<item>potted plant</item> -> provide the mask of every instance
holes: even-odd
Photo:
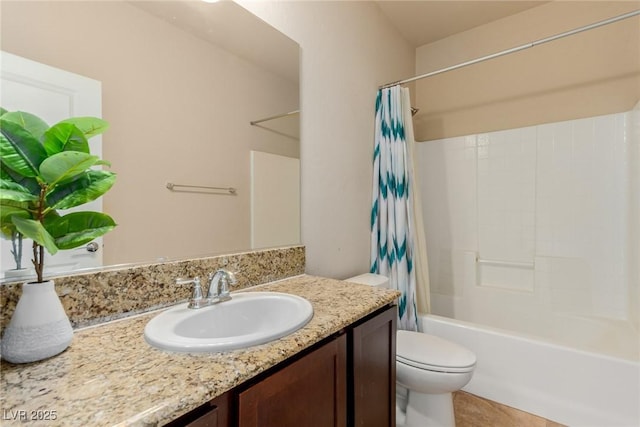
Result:
[[[6,329],[2,341],[2,357],[10,362],[25,363],[50,357],[63,351],[70,344],[73,332],[68,318],[55,292],[53,281],[44,279],[45,250],[53,255],[59,250],[77,248],[113,229],[116,225],[112,218],[101,212],[78,211],[62,212],[97,199],[111,188],[115,180],[115,173],[95,168],[109,163],[90,153],[88,139],[105,131],[109,123],[94,117],[77,117],[64,120],[51,127],[35,115],[23,112],[10,112],[0,108],[0,228],[4,231],[15,231],[33,241],[32,263],[35,269],[36,281],[23,284],[22,294],[10,323]]]

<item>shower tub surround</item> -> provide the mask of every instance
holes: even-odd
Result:
[[[640,107],[628,112],[421,143],[417,147],[417,159],[429,260],[433,314],[536,336],[563,345],[638,362],[640,357],[639,265],[637,261],[639,241],[638,198],[640,130]]]
[[[556,421],[576,426],[637,426],[640,422],[640,349],[639,272],[640,213],[640,110],[638,106],[629,112],[421,143],[416,150],[429,258],[432,314],[421,319],[424,330],[463,345],[476,353],[478,360],[473,378],[464,391]]]
[[[190,278],[197,277],[206,278],[208,274],[222,268],[236,272],[237,283],[230,288],[233,291],[285,278],[303,274],[305,269],[305,255],[304,246],[294,246],[285,248],[271,249],[154,264],[134,266],[67,276],[51,277],[55,282],[57,292],[74,328],[84,327],[175,304],[190,298],[192,290],[190,285],[175,285],[176,278]],[[10,320],[21,293],[22,282],[0,284],[0,311],[2,315],[0,331],[4,331]]]

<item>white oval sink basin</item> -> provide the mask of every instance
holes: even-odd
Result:
[[[189,309],[185,303],[162,312],[147,323],[144,333],[145,340],[151,345],[163,350],[182,352],[217,352],[243,348],[268,342],[287,335],[304,326],[313,317],[313,308],[310,302],[303,298],[295,295],[271,292],[247,292],[232,294],[231,300],[198,309]]]

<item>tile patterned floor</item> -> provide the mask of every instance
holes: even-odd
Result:
[[[454,393],[454,408],[456,423],[456,427],[565,427],[564,425],[489,400],[484,399],[462,391]]]

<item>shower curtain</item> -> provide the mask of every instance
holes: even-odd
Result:
[[[406,330],[418,330],[417,313],[418,309],[417,284],[417,275],[420,281],[421,311],[428,312],[428,277],[426,273],[426,247],[421,225],[422,221],[419,206],[415,205],[415,180],[413,174],[413,136],[409,95],[408,89],[396,86],[379,90],[376,102],[374,159],[373,178],[373,198],[371,216],[371,265],[370,272],[388,276],[391,287],[401,291],[398,306],[399,328]]]

